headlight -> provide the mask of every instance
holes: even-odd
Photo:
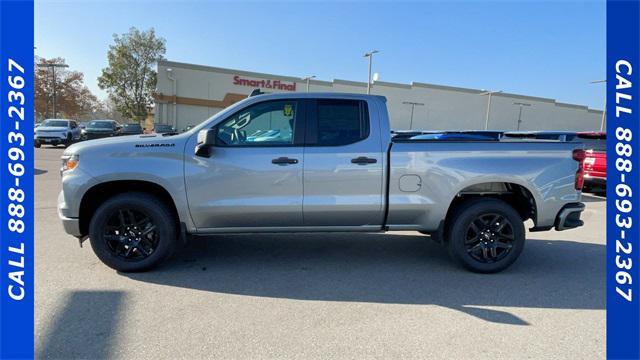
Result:
[[[71,155],[64,155],[61,157],[62,161],[62,164],[61,173],[75,169],[78,166],[79,162],[79,155],[75,154]]]

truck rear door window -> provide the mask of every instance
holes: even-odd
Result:
[[[368,115],[365,102],[356,100],[336,100],[328,99],[326,100],[318,100],[316,113],[317,123],[317,140],[316,145],[323,146],[336,146],[345,145],[357,142],[368,137]]]

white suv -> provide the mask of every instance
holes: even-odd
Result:
[[[34,147],[38,148],[43,144],[50,144],[54,146],[61,144],[67,146],[71,145],[74,141],[79,140],[81,135],[81,130],[76,121],[65,119],[48,119],[35,129]]]

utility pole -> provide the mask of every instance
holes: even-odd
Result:
[[[53,98],[53,118],[57,118],[57,112],[56,103],[57,99],[56,90],[57,86],[56,85],[56,68],[66,68],[69,66],[65,64],[45,63],[41,63],[36,65],[39,67],[48,68],[50,68],[52,71],[53,80],[52,78]]]
[[[518,132],[520,129],[520,125],[522,122],[522,117],[523,107],[526,106],[528,107],[532,105],[528,103],[516,102],[515,102],[512,104],[519,106],[519,112],[517,124],[517,128]]]
[[[364,56],[369,58],[368,71],[367,93],[368,94],[370,94],[372,79],[372,62],[373,54],[380,52],[377,50],[372,50],[372,51],[365,53]]]
[[[480,96],[488,95],[488,100],[486,112],[485,121],[485,125],[484,130],[488,130],[489,119],[492,95],[495,93],[502,93],[502,90],[498,91],[485,91],[479,94]]]
[[[310,84],[310,80],[316,78],[316,76],[314,75],[310,75],[312,76],[308,76],[301,79],[304,81],[306,81],[306,90],[307,94],[309,92]]]
[[[414,110],[415,106],[423,106],[426,104],[422,103],[406,101],[403,101],[403,104],[410,105],[411,105],[411,110],[410,125],[409,130],[412,130],[412,126],[413,120]]]
[[[607,101],[606,96],[606,89],[605,92],[605,97],[604,104],[604,108],[602,112],[602,116],[600,128],[600,132],[603,132],[604,130],[606,118],[606,105]],[[606,83],[607,80],[596,80],[590,82],[591,84],[602,83]]]

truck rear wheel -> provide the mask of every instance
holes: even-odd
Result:
[[[447,228],[449,253],[453,259],[472,271],[482,273],[489,273],[498,272],[508,267],[518,258],[524,247],[525,237],[524,223],[517,211],[505,202],[501,200],[489,198],[476,198],[460,204],[454,212]]]
[[[148,193],[131,192],[118,195],[104,202],[96,211],[90,222],[89,229],[90,242],[94,252],[103,263],[117,271],[128,272],[144,271],[153,268],[171,256],[176,247],[177,235],[174,217],[165,204]]]

